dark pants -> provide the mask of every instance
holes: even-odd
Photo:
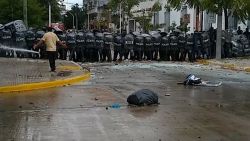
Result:
[[[57,57],[57,52],[55,51],[47,51],[47,53],[48,57],[51,70],[51,71],[55,71],[56,70],[55,61]]]

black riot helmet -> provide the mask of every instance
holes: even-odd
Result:
[[[161,42],[161,37],[160,33],[156,32],[157,33],[152,34],[152,41],[154,46],[160,46]]]
[[[36,33],[36,40],[41,40],[43,36],[45,33],[43,30],[38,30]]]

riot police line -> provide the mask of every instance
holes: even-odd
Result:
[[[194,61],[201,58],[206,59],[213,58],[215,55],[215,41],[211,39],[208,32],[196,32],[192,34],[186,34],[178,32],[174,32],[170,33],[154,31],[147,33],[131,32],[127,34],[124,30],[121,34],[114,34],[107,32],[101,32],[97,30],[93,31],[72,31],[66,32],[54,32],[58,35],[59,39],[67,44],[68,48],[64,48],[58,47],[58,58],[64,60],[71,60],[77,62],[102,62],[106,61],[109,62],[114,61],[131,60],[135,61],[148,60],[171,61]],[[12,33],[9,29],[4,28],[0,30],[0,44],[4,46],[14,47],[33,50],[32,46],[40,40],[45,33],[43,30],[29,30],[25,32],[16,32]],[[228,40],[225,39],[222,49],[222,57],[228,57],[239,56],[246,53],[245,48],[249,49],[249,41],[244,40],[238,43],[238,40],[234,41],[232,39]],[[46,59],[47,57],[45,47],[38,48],[39,55],[30,53],[17,52],[16,55],[21,58],[35,58]],[[0,57],[14,57],[13,51],[8,51],[0,49]],[[244,38],[240,38],[241,41]],[[241,43],[245,45],[239,45]]]

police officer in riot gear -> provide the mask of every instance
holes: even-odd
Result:
[[[86,47],[85,54],[84,56],[86,57],[86,61],[90,62],[94,62],[96,61],[94,56],[97,54],[95,44],[95,37],[93,33],[91,32],[87,32],[86,35]]]
[[[102,59],[104,59],[101,61],[106,61],[106,57],[107,59],[107,61],[110,62],[112,61],[111,54],[111,48],[113,40],[113,37],[111,33],[106,32],[105,34],[104,32],[104,42],[103,55]]]
[[[210,58],[209,55],[209,51],[210,43],[208,34],[205,32],[203,34],[202,32],[201,39],[201,47],[202,45],[201,50],[202,58],[205,59],[203,58],[208,58],[206,59]]]
[[[201,57],[201,33],[196,31],[194,33],[194,49],[193,47],[192,56],[194,57],[192,57],[195,62],[196,59],[200,59]]]
[[[79,62],[83,62],[84,60],[84,52],[85,40],[85,36],[84,32],[81,31],[77,33],[76,36],[76,61]]]
[[[153,54],[153,60],[157,60],[158,58],[159,49],[161,45],[161,35],[158,33],[154,33],[152,36],[153,47],[152,54],[153,52],[152,56]]]
[[[75,53],[76,47],[76,35],[74,31],[70,31],[66,36],[67,38],[66,45],[67,43],[69,54],[70,54],[69,59],[70,60],[76,61],[76,51]]]
[[[178,46],[180,54],[179,60],[181,61],[185,61],[186,57],[185,49],[186,45],[186,38],[184,34],[180,34],[178,37]]]
[[[33,50],[33,45],[34,45],[36,40],[35,33],[34,31],[30,30],[28,30],[25,36],[25,38],[28,50]],[[32,57],[32,53],[29,53],[29,57]]]
[[[98,51],[98,55],[97,53],[98,59],[97,60],[103,61],[104,59],[103,60],[103,55],[104,41],[104,37],[103,33],[99,32],[98,30],[95,34],[95,42],[96,48]]]
[[[14,46],[18,48],[27,49],[26,41],[25,40],[25,36],[24,32],[23,32],[18,31],[14,33],[14,37],[15,43],[14,41],[15,45]],[[21,52],[17,51],[16,53],[18,58],[19,57],[22,58],[28,56],[28,54]]]
[[[193,34],[189,34],[188,36],[187,34],[187,44],[185,48],[185,54],[188,54],[188,58],[191,63],[192,61],[193,63],[194,59],[192,55],[192,53],[194,46],[194,41]]]
[[[46,48],[43,44],[40,48],[34,49],[36,51],[40,51],[40,58],[45,59],[46,53]],[[36,43],[38,43],[42,38],[45,33],[43,30],[38,30],[36,33]],[[39,57],[36,53],[34,57],[35,58],[39,58]]]
[[[148,34],[144,34],[144,55],[146,60],[152,60],[153,56],[152,55],[153,45],[152,40],[152,36]]]
[[[0,45],[6,46],[7,47],[11,47],[12,45],[12,40],[11,36],[12,38],[11,32],[10,30],[3,28],[0,30]],[[7,55],[8,52],[8,56],[14,56],[13,51],[7,51],[3,49],[0,48],[0,57],[6,57]]]
[[[134,49],[134,59],[140,61],[142,60],[143,52],[142,52],[144,45],[144,38],[141,34],[137,34],[139,35],[136,35],[134,40],[135,44]]]
[[[171,34],[173,35],[170,35],[170,54],[172,61],[177,61],[179,56],[178,45],[178,38],[175,34]]]
[[[167,36],[163,36],[161,42],[161,46],[159,50],[160,58],[160,60],[165,61],[170,61],[170,43],[169,36],[165,35]]]
[[[60,47],[56,50],[58,50],[59,58],[59,59],[66,60],[67,58],[67,48]],[[66,34],[64,32],[60,31],[61,32],[56,32],[57,35],[59,39],[62,43],[66,43],[67,39],[66,38]]]
[[[119,61],[122,61],[122,55],[123,57],[122,53],[122,49],[123,39],[121,35],[117,33],[114,37],[114,52],[113,61],[116,61],[117,59],[118,53],[119,55]]]
[[[124,46],[125,52],[124,56],[125,54],[124,58],[125,60],[129,58],[128,57],[130,54],[130,59],[133,59],[134,55],[134,49],[133,51],[134,47],[134,36],[130,33],[126,35],[124,39],[125,39],[125,45]]]

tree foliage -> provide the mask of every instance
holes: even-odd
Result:
[[[123,12],[125,12],[129,17],[133,17],[132,16],[131,10],[134,6],[139,4],[140,0],[110,0],[108,4],[108,7],[113,11],[119,11],[120,7],[120,3],[122,4],[121,7]]]
[[[78,22],[78,29],[82,29],[82,27],[83,27],[86,20],[87,11],[86,11],[85,7],[80,8],[78,4],[76,4],[72,6],[70,11],[68,11],[64,17],[64,23],[66,27],[67,28],[68,28],[72,29],[73,27],[73,16],[71,14],[75,15],[74,16],[74,22],[76,27],[76,22]],[[77,21],[76,19],[77,17]]]
[[[27,0],[27,7],[28,21],[28,25],[30,26],[37,27],[42,26],[47,24],[48,20],[48,0],[31,0]],[[0,22],[1,24],[5,24],[14,20],[23,20],[23,0],[0,0]],[[60,18],[60,11],[59,7],[58,0],[49,0],[51,2],[52,10],[52,22],[55,22],[59,20]]]
[[[190,6],[191,7],[198,7],[204,9],[202,10],[207,10],[216,13],[221,12],[226,9],[229,9],[233,11],[233,15],[237,17],[243,21],[249,18],[250,12],[250,1],[248,0],[168,0],[168,1],[172,7],[176,8],[176,9],[181,7],[184,4],[186,4]]]

